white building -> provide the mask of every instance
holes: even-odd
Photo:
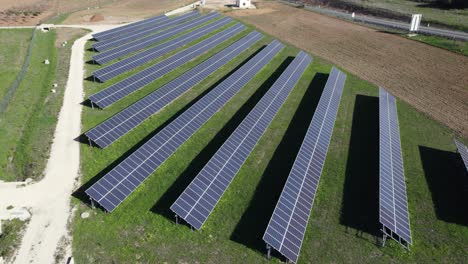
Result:
[[[251,5],[251,0],[236,0],[236,3],[239,8],[249,8]]]

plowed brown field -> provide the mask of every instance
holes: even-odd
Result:
[[[409,103],[421,111],[458,132],[463,137],[468,138],[468,57],[397,36],[300,9],[295,8],[275,2],[257,2],[258,10],[245,10],[226,13],[256,27],[261,30],[293,45],[327,60],[340,67],[370,82],[385,88],[401,99]]]

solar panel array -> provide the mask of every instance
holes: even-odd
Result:
[[[292,262],[297,262],[312,207],[325,161],[338,110],[342,92],[346,78],[345,74],[335,68],[333,68],[326,84],[318,105],[300,149],[266,230],[262,240],[279,252]]]
[[[284,47],[279,41],[274,41],[221,83],[162,130],[154,136],[118,165],[89,188],[85,191],[91,198],[102,206],[108,213],[112,211],[125,199],[187,140],[233,97],[248,82]]]
[[[85,135],[103,149],[140,124],[145,120],[162,109],[191,88],[210,76],[210,75],[230,61],[263,37],[259,32],[253,32],[248,35],[185,73],[145,97],[87,132],[86,131]]]
[[[196,229],[200,229],[211,213],[234,178],[266,130],[311,61],[311,59],[306,53],[301,52],[288,67],[274,84],[237,128],[179,197],[171,207],[174,212]]]
[[[232,22],[232,18],[223,18],[213,23],[200,28],[180,37],[154,47],[122,60],[118,62],[103,68],[94,72],[93,75],[101,81],[104,82],[125,72],[131,70],[166,54],[195,40],[211,33]]]
[[[455,143],[464,163],[466,169],[468,170],[468,150],[467,146],[466,146],[460,142],[456,140],[454,140]]]
[[[182,24],[176,26],[158,33],[138,40],[138,42],[134,42],[128,43],[107,51],[98,54],[93,56],[93,60],[97,63],[102,65],[113,60],[130,54],[151,46],[171,38],[175,36],[188,30],[191,30],[219,16],[219,13],[212,13],[192,20]]]
[[[97,93],[90,96],[91,102],[101,108],[107,107],[128,95],[138,90],[182,65],[192,60],[232,37],[246,29],[246,27],[242,24],[238,23],[235,25],[218,33],[207,39],[176,54],[163,61],[160,62],[125,79]]]
[[[160,15],[155,17],[126,25],[116,28],[97,33],[92,35],[94,39],[98,40],[99,41],[105,40],[121,36],[119,35],[127,32],[149,24],[157,23],[168,20],[169,19],[168,17],[164,15]]]
[[[115,38],[103,41],[93,44],[92,48],[100,52],[111,49],[111,48],[122,45],[126,43],[131,42],[143,37],[156,33],[161,30],[172,26],[189,20],[199,16],[199,12],[190,12],[181,16],[161,22],[156,25],[151,24],[137,29],[120,34],[118,38]]]
[[[380,134],[380,206],[380,223],[409,244],[412,242],[411,236],[404,171],[403,164],[397,111],[396,106],[396,98],[382,88],[379,88],[379,112]],[[386,232],[384,227],[383,231]]]

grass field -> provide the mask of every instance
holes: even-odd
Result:
[[[4,97],[13,82],[19,73],[25,60],[25,59],[32,34],[32,29],[9,29],[7,30],[0,30],[0,44],[2,48],[0,51],[0,98]]]
[[[331,68],[326,62],[316,59],[306,72],[226,192],[201,231],[191,231],[186,225],[176,225],[169,207],[279,76],[299,50],[290,46],[285,49],[192,137],[124,202],[112,213],[106,213],[99,209],[93,210],[90,218],[82,219],[78,215],[90,209],[82,192],[208,91],[273,38],[266,37],[157,114],[104,150],[81,144],[82,186],[75,193],[74,203],[78,209],[74,223],[74,258],[76,263],[279,263],[281,259],[276,257],[270,262],[266,260],[262,236],[309,124]],[[301,252],[300,263],[314,261],[319,263],[340,262],[436,262],[459,263],[465,260],[468,245],[467,210],[460,210],[466,203],[466,194],[462,187],[468,183],[459,177],[454,165],[459,162],[452,139],[454,133],[403,103],[398,103],[401,132],[414,246],[407,252],[391,240],[384,249],[377,244],[380,237],[378,219],[378,88],[353,76],[348,75],[332,139],[318,192]],[[83,133],[213,54],[211,51],[104,110],[83,108]],[[133,73],[132,71],[103,85],[85,81],[86,97]],[[88,64],[86,68],[89,76],[98,66]],[[89,51],[85,54],[89,60],[93,53]]]
[[[32,51],[30,66],[25,76],[1,118],[0,125],[0,143],[2,147],[0,151],[0,180],[11,181],[29,178],[37,179],[41,177],[49,154],[49,150],[52,140],[58,113],[62,104],[63,92],[68,74],[68,68],[71,48],[71,44],[62,48],[57,48],[61,45],[56,42],[57,31],[46,33],[38,32]],[[62,39],[68,39],[70,43],[82,33],[80,30],[74,30],[80,34],[71,33]],[[56,93],[51,93],[52,83],[57,83]],[[50,65],[43,64],[45,59],[49,59]],[[63,31],[66,29],[58,29]]]
[[[9,261],[18,247],[20,243],[21,238],[21,234],[25,227],[28,222],[21,221],[17,219],[13,219],[15,220],[2,221],[2,229],[3,233],[0,237],[0,258],[3,258],[4,261]]]
[[[458,53],[468,56],[468,42],[455,40],[440,37],[432,36],[418,35],[414,37],[409,38],[415,40],[434,46]]]

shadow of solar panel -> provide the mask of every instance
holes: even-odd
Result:
[[[262,38],[262,34],[258,32],[253,32],[215,55],[206,60],[167,84],[163,86],[117,114],[85,133],[86,136],[100,147],[104,148],[112,143],[172,102],[187,91],[199,83],[207,78],[216,71]]]
[[[158,63],[119,82],[97,93],[90,96],[91,102],[101,108],[104,108],[120,100],[131,93],[136,91],[168,73],[180,66],[192,60],[237,34],[246,29],[244,25],[237,23],[237,24],[216,34],[211,37],[172,56],[165,60]]]
[[[164,15],[160,15],[152,18],[133,23],[123,26],[109,30],[97,33],[92,35],[95,40],[101,41],[114,38],[119,36],[120,34],[137,29],[137,28],[150,24],[152,24],[165,21],[170,19],[168,17]]]
[[[154,34],[162,30],[175,25],[182,23],[199,16],[199,12],[194,11],[175,18],[153,24],[146,25],[142,27],[135,30],[128,31],[124,33],[119,34],[119,36],[115,38],[95,43],[92,47],[96,50],[100,52],[122,45],[126,43],[135,41],[146,36]]]
[[[460,142],[456,140],[454,140],[455,143],[457,147],[458,151],[461,156],[465,166],[465,169],[468,170],[468,150],[467,146],[466,146]]]
[[[292,262],[297,262],[299,254],[321,175],[332,134],[346,77],[345,74],[333,67],[307,132],[289,175],[285,185],[263,237],[264,241],[283,255]]]
[[[251,80],[284,46],[277,41],[274,41],[226,79],[193,105],[123,161],[89,188],[85,192],[89,197],[101,205],[106,211],[111,212],[124,200],[186,141]]]
[[[379,201],[380,217],[380,223],[384,226],[383,230],[384,234],[387,234],[385,227],[411,245],[411,235],[409,218],[407,200],[406,188],[401,147],[396,101],[395,97],[382,88],[379,88],[379,112],[380,134],[380,162],[380,196]],[[388,235],[393,238],[393,234]]]
[[[192,20],[163,31],[153,35],[142,38],[137,41],[125,44],[115,48],[98,54],[93,56],[93,60],[97,63],[102,65],[113,60],[130,54],[146,48],[156,44],[163,41],[167,40],[179,34],[193,29],[207,22],[220,16],[218,13],[212,13]],[[186,35],[190,35],[193,31],[189,33]],[[165,44],[163,42],[160,46]]]
[[[179,197],[171,207],[174,212],[196,229],[200,229],[205,222],[240,169],[278,112],[292,90],[296,85],[305,70],[312,60],[306,53],[300,52],[298,56],[292,62],[248,115],[236,129]]]

